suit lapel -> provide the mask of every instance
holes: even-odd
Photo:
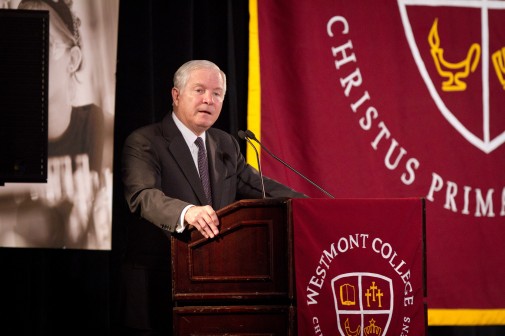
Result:
[[[212,135],[212,132],[207,132],[206,139],[207,137],[207,147],[209,159],[209,169],[213,199],[213,203],[214,209],[218,209],[222,207],[222,200],[223,184],[226,172],[226,167],[222,159],[223,155],[219,147],[218,141],[215,136]]]
[[[190,151],[182,135],[173,121],[171,114],[168,114],[162,121],[163,134],[169,143],[168,150],[174,158],[175,161],[186,178],[189,184],[199,200],[200,204],[206,204],[206,198],[201,181]]]

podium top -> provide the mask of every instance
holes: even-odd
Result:
[[[268,198],[266,199],[247,199],[239,200],[220,209],[216,212],[218,217],[222,217],[241,208],[260,207],[274,207],[284,205],[291,199],[289,198]]]

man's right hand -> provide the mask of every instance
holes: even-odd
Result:
[[[219,224],[219,221],[216,213],[212,207],[208,205],[204,206],[194,206],[188,209],[186,213],[184,218],[185,222],[194,227],[206,238],[214,238],[219,232],[218,228]]]

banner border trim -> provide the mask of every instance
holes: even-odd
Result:
[[[495,325],[505,325],[505,308],[503,309],[428,309],[428,326],[472,326]]]

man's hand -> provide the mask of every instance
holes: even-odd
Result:
[[[204,237],[209,238],[214,238],[219,232],[218,228],[219,224],[219,221],[216,213],[212,207],[208,205],[204,206],[194,206],[189,208],[185,215],[185,221],[190,225],[195,227]]]

